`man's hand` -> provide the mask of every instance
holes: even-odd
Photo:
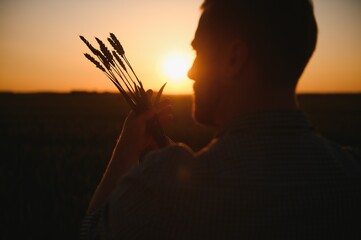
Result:
[[[157,116],[162,125],[170,121],[173,117],[171,111],[170,102],[167,100],[161,102],[147,111],[141,114],[136,114],[135,112],[131,112],[126,119],[123,126],[122,132],[119,139],[107,168],[93,196],[89,205],[88,212],[90,212],[97,208],[101,207],[105,200],[113,190],[118,180],[132,169],[136,165],[139,163],[140,157],[144,150],[150,147],[156,148],[157,146],[154,140],[146,130],[147,128],[147,122],[155,116]],[[152,95],[152,91],[148,90],[147,93],[150,99]]]
[[[139,158],[144,151],[150,149],[154,149],[158,148],[157,144],[153,138],[147,130],[147,126],[149,122],[152,118],[157,117],[161,125],[167,124],[173,117],[171,112],[170,101],[165,99],[155,106],[143,113],[139,114],[133,111],[129,114],[124,123],[122,132],[120,136],[119,141],[117,148],[119,148],[119,152],[122,156],[119,157],[124,158],[130,158],[139,161]],[[153,94],[151,90],[148,90],[147,93],[150,98]]]

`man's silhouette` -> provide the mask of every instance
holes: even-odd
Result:
[[[153,151],[139,164],[140,153],[152,142],[146,132],[146,122],[156,114],[166,121],[169,114],[168,103],[164,102],[143,114],[131,113],[127,119],[110,163],[93,197],[83,226],[85,235],[105,239],[361,239],[360,217],[361,193],[360,179],[361,173],[360,151],[353,149],[345,149],[325,139],[314,131],[306,116],[298,109],[295,99],[295,90],[297,83],[315,48],[317,36],[317,27],[311,3],[306,0],[280,0],[276,1],[262,0],[206,0],[202,6],[203,12],[192,45],[197,55],[188,76],[194,80],[194,117],[198,122],[218,128],[219,132],[209,145],[198,153],[194,153],[184,144],[171,144],[165,148]]]

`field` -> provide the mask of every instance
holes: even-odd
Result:
[[[129,110],[118,94],[75,93],[68,94],[18,94],[4,93],[0,94],[0,143],[2,208],[1,213],[3,228],[1,239],[15,239],[25,235],[27,239],[78,239],[79,225],[91,196],[109,159],[117,137],[120,132],[123,120]],[[330,139],[343,145],[350,145],[361,147],[361,93],[352,95],[299,95],[300,107],[307,112],[317,130]],[[165,131],[173,140],[188,143],[194,150],[198,150],[211,139],[213,131],[196,125],[191,119],[191,110],[192,100],[190,96],[170,96],[174,110],[175,120]]]

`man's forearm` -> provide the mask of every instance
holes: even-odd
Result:
[[[110,161],[109,162],[105,172],[90,202],[87,212],[89,213],[95,209],[100,208],[104,203],[110,194],[114,189],[119,179],[132,169],[138,162],[137,155],[125,150],[127,146],[123,146],[121,140],[119,140],[114,150]]]
[[[139,114],[140,113],[131,112],[126,119],[120,136],[112,155],[111,159],[103,176],[91,200],[88,208],[88,212],[101,207],[115,187],[118,181],[136,165],[139,163],[139,159],[144,150],[154,145],[154,140],[148,133],[146,129],[148,121],[158,114],[157,116],[164,122],[171,120],[169,101],[162,101],[162,102],[143,113]]]

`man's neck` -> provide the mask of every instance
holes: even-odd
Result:
[[[272,112],[281,111],[294,110],[298,109],[295,94],[293,91],[253,91],[250,90],[245,93],[238,93],[234,92],[224,97],[222,102],[219,102],[218,107],[218,111],[217,118],[215,119],[218,126],[222,126],[227,122],[236,117],[242,115],[260,112]]]

